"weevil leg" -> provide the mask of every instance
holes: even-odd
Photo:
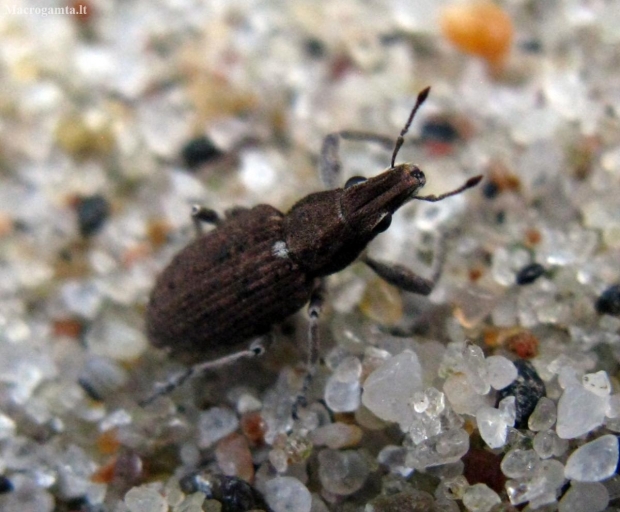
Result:
[[[213,360],[199,363],[173,376],[168,381],[156,384],[156,389],[154,393],[146,399],[141,401],[139,405],[143,407],[148,405],[161,396],[168,394],[178,387],[182,385],[188,380],[197,376],[203,373],[230,365],[241,359],[255,357],[263,355],[272,341],[272,335],[268,334],[254,340],[247,349]]]
[[[200,205],[192,205],[191,216],[197,236],[203,235],[203,229],[202,224],[205,223],[216,225],[216,226],[221,223],[221,219],[216,211],[207,208]]]
[[[446,235],[439,235],[435,242],[431,279],[428,279],[418,275],[403,265],[393,264],[376,260],[364,254],[360,259],[365,264],[384,280],[400,289],[408,292],[426,296],[429,295],[440,278],[445,261],[446,249]]]
[[[339,151],[340,139],[355,141],[366,141],[380,144],[387,149],[394,148],[392,153],[391,164],[391,168],[394,168],[396,158],[400,149],[404,143],[404,137],[409,129],[417,111],[427,98],[431,87],[427,87],[419,93],[415,104],[408,118],[395,143],[393,138],[369,132],[346,130],[329,134],[324,139],[321,151],[319,169],[321,181],[326,188],[331,189],[338,187],[343,181],[342,176],[342,166]]]
[[[390,149],[393,145],[393,138],[369,132],[362,131],[344,130],[345,131],[336,132],[329,134],[324,138],[320,156],[319,171],[321,180],[324,186],[328,189],[332,189],[341,186],[343,182],[342,171],[342,166],[339,149],[340,149],[340,140],[361,141],[376,143],[380,145],[386,149]]]
[[[339,153],[340,137],[339,133],[328,134],[324,139],[321,150],[319,166],[319,172],[321,181],[324,187],[328,189],[337,188],[342,179],[342,166]]]
[[[313,291],[310,300],[308,308],[309,321],[308,332],[308,356],[306,374],[303,381],[302,388],[293,405],[293,418],[297,420],[299,407],[305,407],[307,403],[307,394],[311,383],[315,373],[320,351],[319,319],[325,299],[326,289],[325,280],[321,279]]]

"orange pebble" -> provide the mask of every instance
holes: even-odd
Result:
[[[527,230],[525,234],[525,242],[528,247],[532,247],[537,245],[541,241],[542,237],[541,233],[537,229],[533,228]]]
[[[531,359],[537,356],[539,351],[539,341],[530,331],[523,331],[508,338],[505,345],[507,349],[514,353],[519,357],[523,359]]]
[[[499,7],[493,3],[484,0],[451,5],[443,9],[441,17],[441,29],[446,38],[464,52],[482,57],[494,66],[501,65],[508,53],[513,39],[513,25],[507,14]]]
[[[83,327],[81,322],[75,319],[69,319],[62,319],[54,320],[52,326],[54,334],[58,336],[64,336],[77,339],[81,335]]]
[[[478,267],[476,267],[469,269],[469,273],[468,271],[470,281],[475,282],[479,280],[482,277],[483,273],[482,269]]]
[[[156,249],[162,246],[166,243],[168,234],[171,229],[169,225],[165,221],[161,220],[153,220],[148,223],[147,228],[147,235],[150,242]]]
[[[151,250],[147,243],[139,243],[129,249],[123,254],[122,259],[123,266],[127,268],[144,259],[149,255]]]
[[[106,484],[110,483],[114,479],[115,473],[116,459],[113,459],[105,465],[101,467],[96,471],[95,471],[91,477],[91,481],[95,483],[99,483]]]
[[[233,433],[218,442],[215,451],[216,459],[220,468],[225,475],[230,476],[235,476],[252,483],[254,476],[254,468],[252,458],[247,439],[241,434]]]
[[[484,330],[483,334],[484,344],[488,347],[495,348],[501,345],[501,339],[499,330],[494,328],[489,328]]]
[[[0,214],[0,237],[10,234],[14,228],[14,222],[12,218],[5,214]]]
[[[116,429],[111,429],[103,432],[97,439],[97,447],[100,453],[104,454],[109,455],[115,454],[120,446],[120,443],[117,438],[116,433]]]
[[[240,421],[241,428],[243,433],[250,442],[255,445],[262,445],[264,442],[264,436],[266,428],[266,424],[259,412],[250,412],[243,415]]]

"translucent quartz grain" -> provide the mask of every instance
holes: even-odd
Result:
[[[338,451],[329,449],[324,449],[318,454],[319,468],[319,478],[324,488],[331,493],[339,495],[348,495],[354,493],[362,487],[369,474],[369,468],[366,460],[359,452],[351,450]]]
[[[618,418],[620,415],[620,394],[610,395],[607,406],[606,415],[609,418]],[[0,433],[1,431],[1,420],[0,422]]]
[[[431,510],[435,511],[434,500],[431,494],[427,492],[414,489],[409,489],[404,491],[379,496],[371,500],[365,507],[364,512],[393,512],[397,511],[418,512],[425,512]]]
[[[284,476],[275,478],[266,482],[264,495],[267,502],[274,512],[310,512],[312,505],[312,497],[306,486],[302,484],[299,480],[293,477]]]
[[[325,400],[328,407],[335,412],[351,412],[356,410],[360,404],[360,398],[361,388],[359,380],[362,372],[362,366],[360,360],[355,357],[347,357],[340,362],[333,374],[329,377],[325,387]]]
[[[442,481],[436,492],[436,495],[443,495],[446,499],[453,500],[461,500],[464,494],[469,487],[469,484],[464,475],[459,475],[452,478],[447,478]]]
[[[310,434],[310,438],[315,446],[325,445],[330,448],[336,449],[354,446],[360,442],[363,434],[362,429],[355,425],[351,425],[339,422],[334,423],[322,426],[314,430]]]
[[[406,466],[421,470],[431,467],[457,462],[466,454],[469,449],[469,433],[460,428],[452,428],[426,440],[409,450],[406,459]]]
[[[569,443],[566,439],[561,439],[554,430],[548,429],[550,430],[544,430],[537,433],[532,442],[533,447],[536,452],[543,460],[551,457],[559,457],[565,453],[568,448]]]
[[[554,502],[556,498],[556,491],[564,482],[564,466],[558,461],[552,459],[542,461],[531,475],[506,482],[506,491],[511,503],[514,505],[525,503],[529,501],[532,508],[538,507],[541,505]]]
[[[15,430],[15,422],[8,416],[4,414],[0,413],[0,440],[10,438],[14,434]]]
[[[491,489],[485,484],[481,483],[470,486],[463,495],[463,503],[469,512],[489,512],[494,505],[501,503],[501,500],[496,492]]]
[[[362,399],[363,404],[374,414],[384,420],[388,421],[408,423],[411,414],[408,410],[407,404],[415,392],[422,389],[422,369],[417,356],[413,351],[406,350],[401,353],[389,359],[376,370],[370,374],[364,383]]]
[[[561,438],[566,439],[576,438],[588,433],[602,424],[605,418],[605,414],[607,409],[607,398],[596,395],[587,390],[582,385],[569,385],[564,391],[558,403],[556,431]]]
[[[401,425],[409,434],[414,443],[417,444],[425,440],[441,433],[446,426],[442,421],[451,411],[446,409],[445,395],[433,387],[429,387],[425,392],[416,392],[409,404],[413,410],[411,416],[411,420],[409,425]]]
[[[480,407],[488,405],[488,401],[482,396],[476,393],[474,389],[470,386],[469,381],[464,374],[455,374],[449,376],[444,383],[443,387],[443,391],[448,399],[454,411],[460,414],[469,414],[474,415]]]
[[[230,409],[218,407],[214,407],[200,414],[198,422],[199,444],[200,448],[208,448],[216,442],[235,431],[239,425],[239,421],[235,413]]]
[[[412,468],[406,466],[405,461],[406,459],[407,449],[401,446],[387,445],[381,450],[377,456],[377,461],[381,464],[387,466],[390,472],[398,474],[406,479],[413,471]]]
[[[501,463],[501,470],[508,478],[517,478],[526,477],[534,473],[540,462],[540,458],[534,450],[529,450],[513,449],[504,456]]]
[[[0,509],[4,512],[51,512],[56,510],[55,503],[55,499],[52,494],[41,487],[49,487],[53,482],[34,481],[33,477],[38,480],[37,472],[32,472],[30,477],[14,473],[10,478],[11,487],[8,493],[6,487],[0,495]]]
[[[614,474],[618,463],[619,452],[618,439],[615,435],[605,435],[580,447],[571,454],[566,463],[565,474],[566,478],[577,481],[584,482],[596,482],[608,478]]]
[[[131,512],[167,512],[168,506],[163,496],[157,491],[149,486],[144,485],[139,487],[134,487],[127,492],[124,499],[125,503]]]
[[[485,361],[487,372],[487,382],[495,389],[500,390],[511,384],[516,378],[518,374],[517,368],[515,366],[510,360],[502,356],[489,356]]]
[[[516,416],[515,397],[510,396],[503,399],[500,403],[497,409],[490,407],[484,406],[479,409],[476,414],[476,418],[477,424],[481,437],[490,448],[501,448],[506,442],[508,427],[513,427]]]
[[[201,492],[195,492],[185,497],[182,502],[177,505],[173,507],[173,512],[204,512],[203,505],[207,496]]]
[[[558,512],[600,512],[604,510],[609,503],[609,493],[603,484],[599,483],[590,483],[572,482],[570,488],[564,495],[559,503]]]
[[[326,505],[325,504],[317,494],[313,493],[312,496],[312,503],[310,512],[330,512]]]
[[[598,396],[605,397],[611,394],[611,384],[607,372],[601,370],[601,371],[594,373],[584,375],[582,379],[582,383],[585,389]]]
[[[93,322],[85,337],[86,344],[91,352],[97,355],[111,358],[120,361],[130,361],[136,359],[147,348],[147,341],[144,332],[138,327],[139,321],[131,314],[126,314],[118,310],[108,310]]]
[[[555,423],[557,416],[557,414],[555,402],[547,397],[541,397],[528,420],[528,426],[530,430],[537,432],[551,428]]]

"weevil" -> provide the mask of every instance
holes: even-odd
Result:
[[[286,213],[264,203],[249,209],[235,208],[222,219],[215,211],[202,207],[194,207],[192,215],[198,234],[196,240],[180,251],[158,278],[149,301],[146,318],[148,338],[153,345],[166,349],[174,356],[191,355],[207,362],[196,365],[164,384],[147,402],[171,390],[196,373],[227,364],[237,359],[261,354],[265,348],[262,341],[273,327],[308,304],[309,322],[308,375],[299,398],[302,402],[318,357],[318,319],[323,301],[325,277],[340,271],[359,259],[385,280],[406,291],[426,295],[430,294],[438,274],[429,280],[415,274],[407,268],[378,261],[365,254],[366,245],[390,226],[392,215],[403,205],[411,200],[438,201],[460,193],[478,184],[483,176],[470,177],[460,188],[440,195],[416,196],[425,183],[425,174],[412,163],[395,164],[396,158],[416,112],[428,96],[430,87],[421,92],[394,146],[390,168],[372,178],[352,177],[340,188],[333,188],[340,175],[341,165],[338,150],[340,139],[385,139],[372,134],[361,132],[337,132],[326,136],[321,150],[320,167],[323,181],[332,185],[333,189],[310,194],[299,201]],[[215,229],[202,234],[202,223],[214,224]],[[239,345],[252,339],[256,340],[245,350],[238,351]]]

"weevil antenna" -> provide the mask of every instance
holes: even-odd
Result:
[[[417,196],[413,196],[412,199],[421,200],[431,202],[435,202],[440,201],[444,199],[461,193],[466,190],[475,186],[482,180],[483,176],[478,174],[477,176],[470,178],[460,187],[456,189],[446,193],[439,195]]]
[[[391,161],[391,168],[395,168],[395,161],[399,151],[402,146],[404,142],[404,137],[408,131],[414,118],[417,111],[427,98],[430,92],[430,87],[427,87],[419,93],[415,104],[412,110],[406,123],[401,131],[399,136],[396,141]]]

